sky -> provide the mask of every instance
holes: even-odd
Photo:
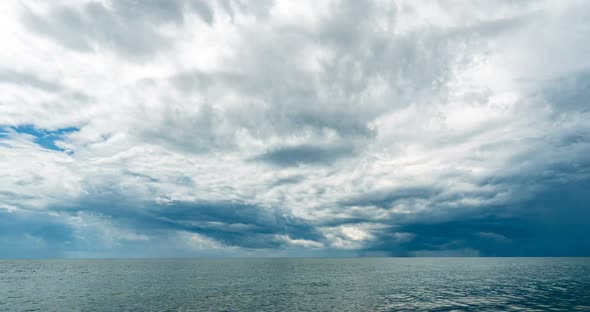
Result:
[[[590,1],[376,1],[106,0],[0,1],[0,257],[304,257],[405,256],[590,256],[590,25]]]

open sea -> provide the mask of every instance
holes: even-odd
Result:
[[[119,259],[87,260],[0,260],[0,311],[590,311],[590,258],[359,258],[355,259]]]

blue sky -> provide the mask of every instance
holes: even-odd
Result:
[[[458,1],[449,6],[444,1],[207,1],[203,0],[133,1],[3,1],[0,58],[0,257],[249,257],[282,256],[590,256],[590,104],[590,3],[583,1]]]

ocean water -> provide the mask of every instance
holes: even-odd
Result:
[[[13,260],[0,260],[0,311],[423,311],[590,311],[590,258],[362,258],[358,259],[230,259],[216,260],[194,259]]]

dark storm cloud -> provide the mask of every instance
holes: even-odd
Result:
[[[251,205],[227,202],[213,202],[209,203],[175,203],[153,212],[155,219],[171,227],[201,234],[214,239],[227,245],[251,248],[278,248],[285,244],[272,237],[275,235],[289,235],[291,239],[297,239],[316,240],[321,238],[314,228],[302,220],[294,217],[283,211],[271,208],[264,208]]]
[[[48,257],[52,257],[61,256],[65,250],[76,249],[72,244],[75,238],[72,228],[67,225],[58,217],[42,212],[17,211],[13,212],[5,211],[0,209],[0,258],[9,257],[9,258]]]
[[[287,242],[278,238],[277,235],[287,235],[290,239],[317,240],[323,240],[322,235],[309,223],[299,218],[292,216],[288,211],[271,207],[265,207],[232,201],[216,201],[182,202],[178,201],[163,203],[137,201],[113,186],[106,186],[95,189],[95,194],[86,197],[77,203],[54,207],[51,209],[74,216],[79,213],[89,213],[97,215],[112,221],[114,225],[148,234],[159,233],[166,233],[178,231],[195,233],[214,240],[226,246],[249,248],[281,248],[287,246]]]
[[[445,216],[431,217],[432,211],[418,218],[398,219],[391,220],[392,227],[378,234],[378,238],[368,247],[366,251],[384,251],[393,256],[433,255],[456,255],[463,251],[473,251],[476,255],[489,256],[582,256],[590,253],[590,247],[583,238],[590,235],[586,222],[590,219],[590,200],[584,195],[590,187],[590,179],[562,183],[551,183],[543,184],[543,190],[530,199],[499,206],[486,206],[473,210],[461,210]],[[400,241],[396,233],[411,233],[410,239]]]
[[[406,256],[414,253],[427,251],[436,252],[451,250],[476,250],[479,254],[488,256],[501,255],[515,255],[519,250],[514,247],[514,243],[527,238],[531,236],[530,229],[535,225],[523,219],[500,217],[492,215],[473,216],[465,215],[455,220],[449,220],[445,222],[421,223],[402,225],[396,228],[393,232],[383,233],[370,249],[375,250],[384,250],[389,252],[393,255]],[[412,238],[406,242],[399,242],[394,233],[411,233]],[[503,240],[489,238],[493,237],[503,237]]]

